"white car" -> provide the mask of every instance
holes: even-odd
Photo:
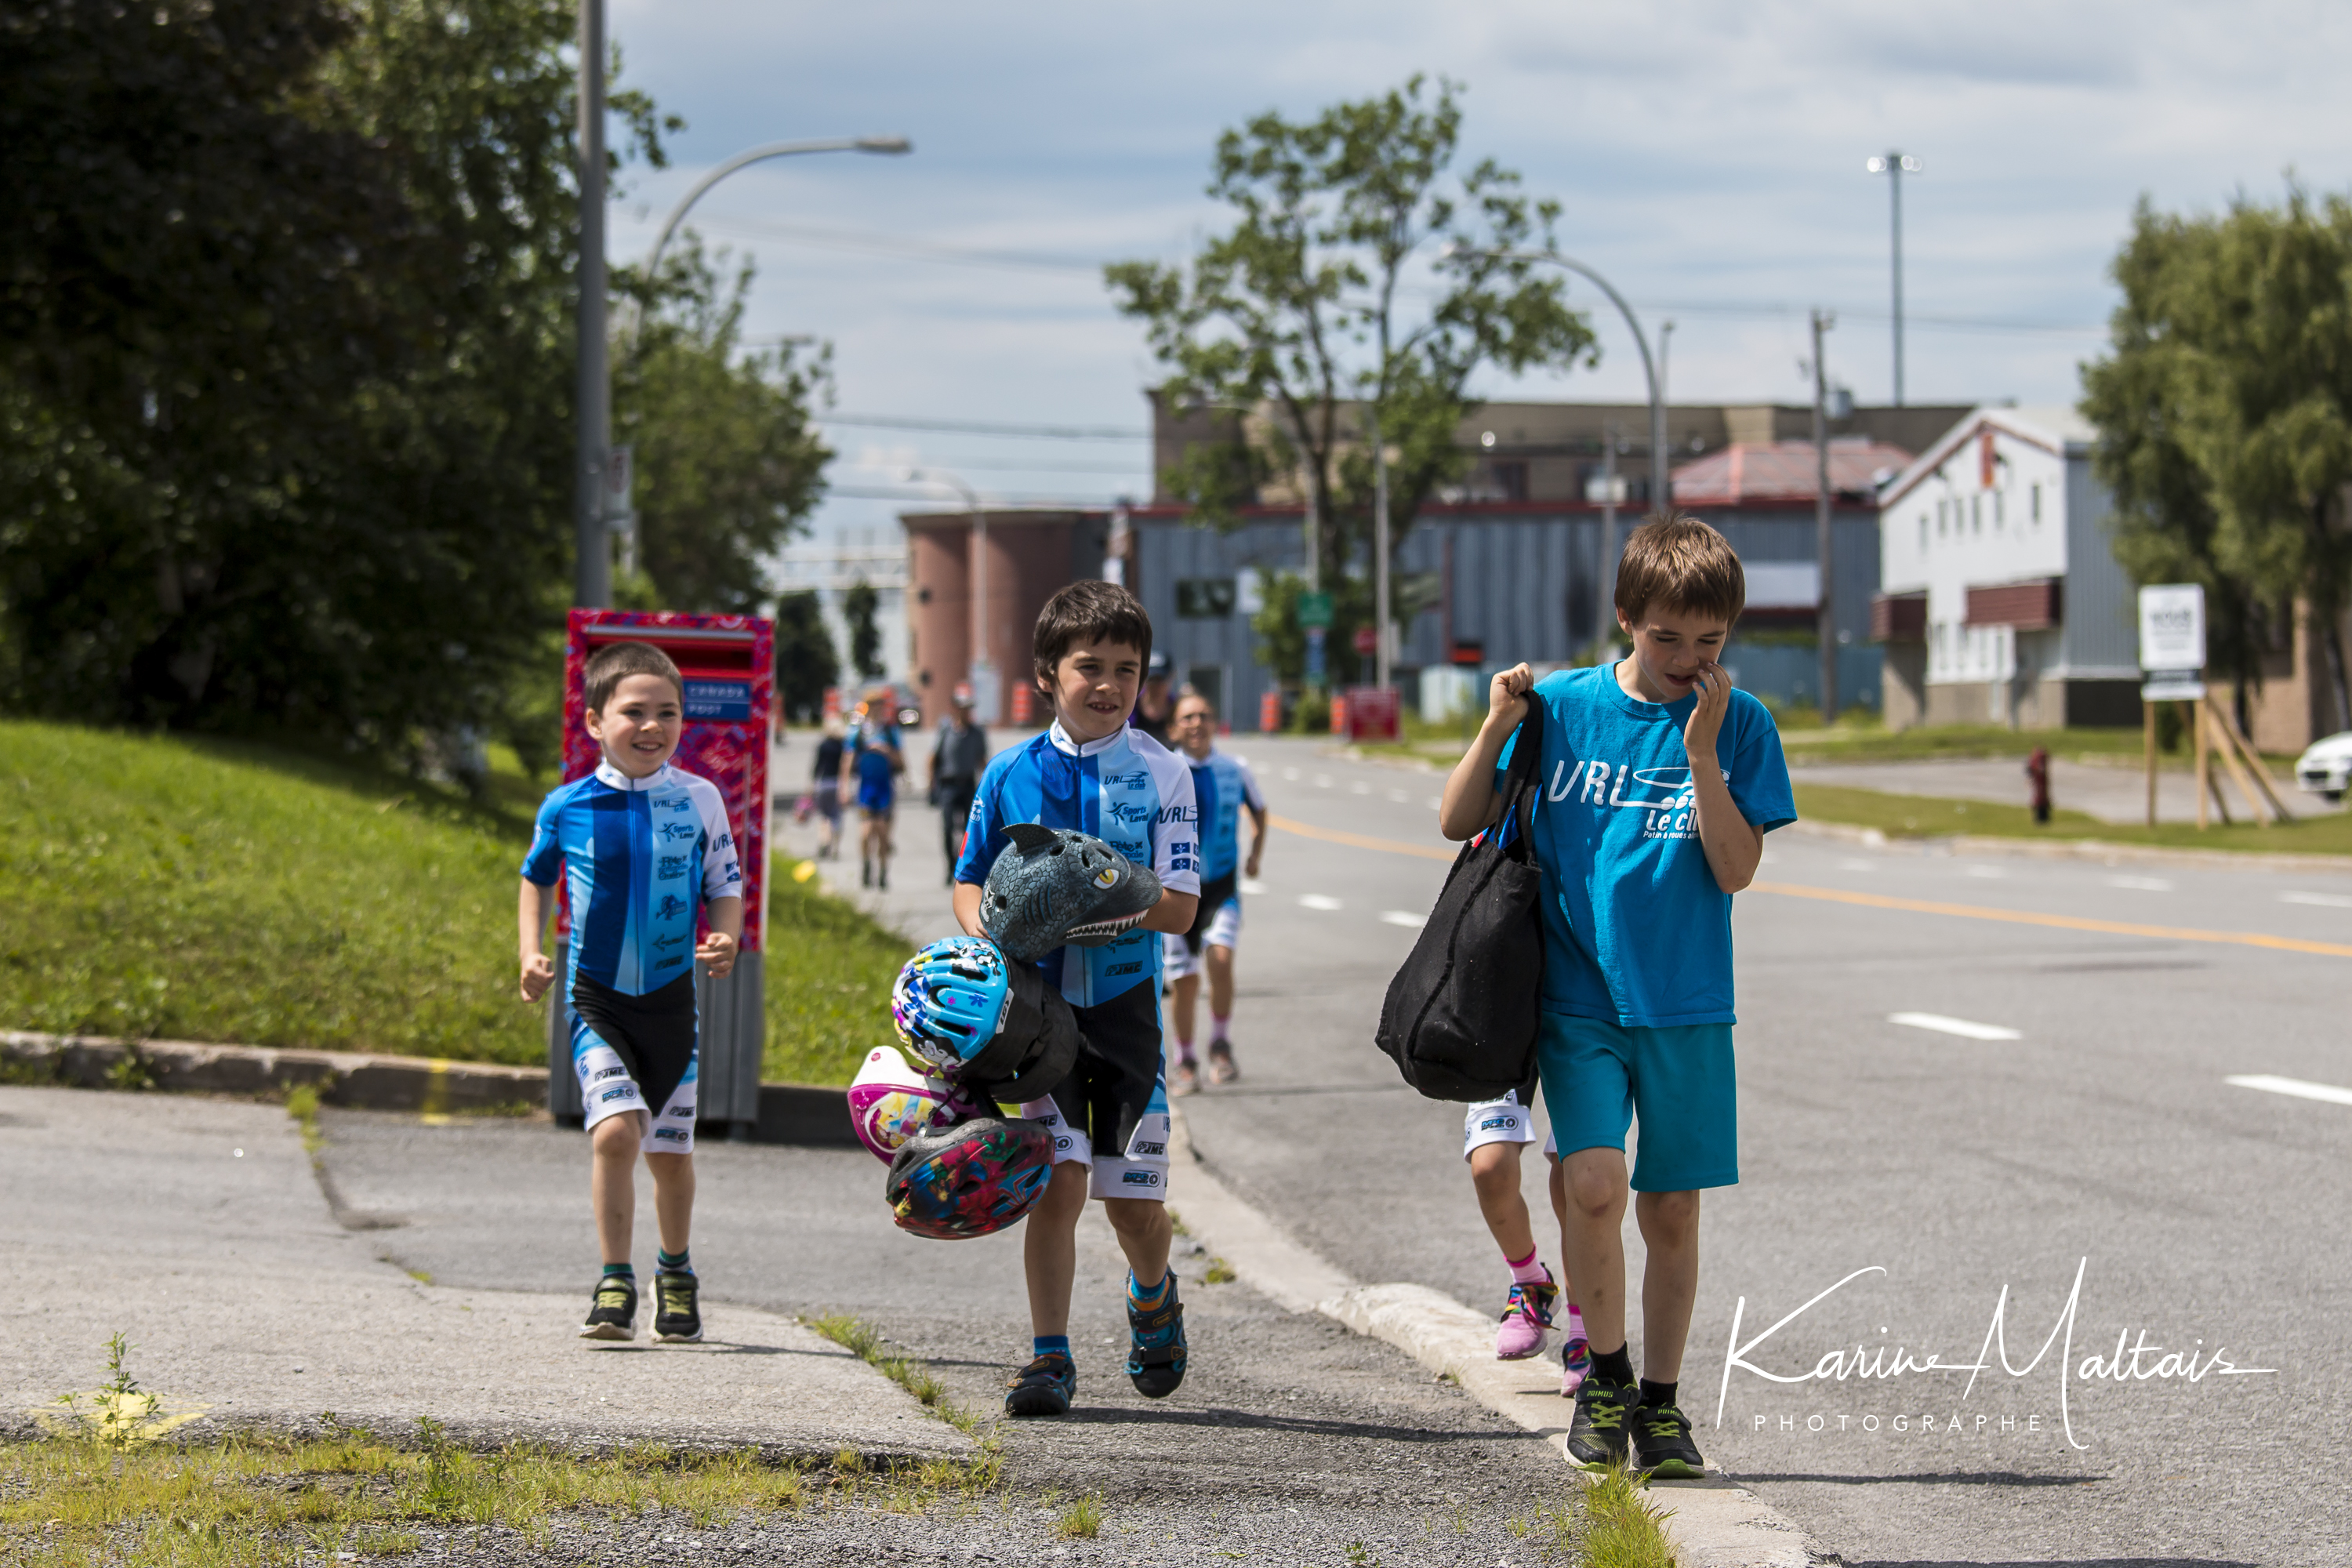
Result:
[[[2352,781],[2352,731],[2345,731],[2314,742],[2298,759],[2295,773],[2301,789],[2318,794],[2331,801],[2341,800]]]

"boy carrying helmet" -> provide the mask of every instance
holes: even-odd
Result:
[[[1044,607],[1033,634],[1034,678],[1055,716],[1047,732],[992,760],[980,782],[954,889],[954,913],[968,934],[983,936],[982,891],[1018,824],[1078,831],[1098,838],[1157,874],[1163,892],[1134,925],[1104,945],[1056,947],[1037,966],[1070,1005],[1083,1040],[1076,1068],[1043,1099],[1023,1105],[1022,1114],[1044,1122],[1055,1137],[1054,1168],[1045,1193],[1027,1216],[1023,1254],[1034,1335],[1032,1359],[1010,1381],[1004,1407],[1011,1415],[1055,1415],[1069,1410],[1076,1381],[1068,1332],[1077,1220],[1089,1195],[1100,1200],[1130,1268],[1127,1294],[1132,1342],[1126,1370],[1140,1394],[1157,1399],[1173,1393],[1185,1375],[1186,1344],[1175,1279],[1168,1266],[1171,1230],[1165,1207],[1169,1124],[1159,1006],[1162,934],[1189,931],[1198,906],[1197,815],[1190,771],[1181,760],[1129,723],[1150,653],[1151,626],[1140,604],[1121,586],[1089,579],[1064,586]]]

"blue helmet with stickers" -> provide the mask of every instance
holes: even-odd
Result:
[[[1005,955],[992,941],[961,936],[935,942],[919,951],[900,970],[892,993],[892,1017],[899,1036],[920,1058],[954,1078],[995,1038],[1003,1018],[1013,983]]]

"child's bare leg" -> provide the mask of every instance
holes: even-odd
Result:
[[[1108,1198],[1104,1200],[1106,1213],[1137,1283],[1149,1290],[1166,1276],[1173,1229],[1164,1203],[1139,1199]]]
[[[1215,1017],[1227,1019],[1233,1015],[1234,989],[1234,950],[1220,944],[1209,944],[1205,950],[1205,966],[1207,971],[1211,1014]]]
[[[1090,1173],[1088,1166],[1072,1161],[1055,1165],[1045,1192],[1024,1221],[1024,1263],[1034,1334],[1040,1337],[1066,1335],[1076,1262],[1075,1229],[1086,1202]]]
[[[1589,1339],[1596,1351],[1617,1351],[1625,1343],[1625,1271],[1622,1224],[1628,1194],[1628,1176],[1622,1150],[1603,1147],[1580,1150],[1564,1156],[1561,1163],[1567,1207],[1563,1228],[1568,1266]]]
[[[1184,1059],[1191,1059],[1191,1045],[1194,1038],[1200,981],[1198,974],[1188,974],[1172,982],[1171,1024],[1174,1037],[1181,1046],[1180,1056]]]
[[[692,1206],[697,1186],[691,1153],[647,1152],[645,1157],[654,1181],[656,1215],[662,1250],[675,1257],[688,1253]]]
[[[1559,1283],[1569,1306],[1581,1315],[1581,1304],[1578,1300],[1572,1285],[1573,1270],[1569,1268],[1570,1245],[1569,1234],[1570,1210],[1566,1190],[1563,1163],[1557,1154],[1547,1156],[1549,1168],[1548,1184],[1551,1205],[1559,1227],[1564,1274]]]
[[[1524,1258],[1536,1250],[1529,1214],[1520,1190],[1520,1144],[1507,1142],[1486,1143],[1474,1150],[1469,1158],[1472,1177],[1481,1211],[1507,1261]]]
[[[1699,1192],[1641,1193],[1635,1198],[1636,1219],[1647,1250],[1643,1287],[1644,1346],[1643,1376],[1649,1381],[1668,1384],[1677,1381],[1694,1307],[1698,1273]]]
[[[592,1199],[604,1264],[628,1264],[631,1259],[635,1205],[634,1171],[642,1142],[643,1111],[613,1115],[597,1124],[592,1134]]]

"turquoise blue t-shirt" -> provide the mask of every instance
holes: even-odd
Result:
[[[1534,806],[1532,835],[1545,880],[1545,963],[1540,1005],[1548,1011],[1644,1027],[1735,1022],[1730,896],[1718,888],[1696,834],[1689,766],[1682,735],[1696,697],[1655,705],[1626,696],[1609,665],[1554,673],[1537,683],[1533,695],[1545,704],[1540,797]],[[1733,801],[1748,823],[1767,832],[1797,819],[1775,721],[1759,699],[1735,688],[1718,736],[1717,755]]]

